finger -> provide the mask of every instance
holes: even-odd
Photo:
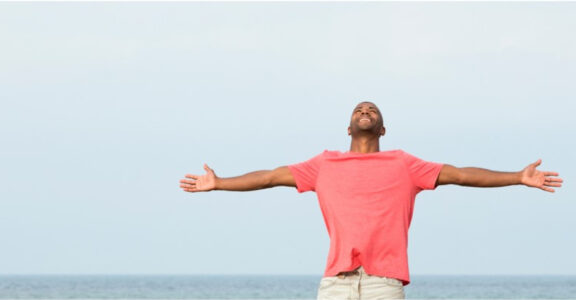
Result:
[[[554,193],[555,191],[554,189],[543,186],[544,187],[540,187],[540,189],[541,189],[548,192]]]
[[[546,177],[544,181],[544,184],[559,184],[563,183],[563,179],[562,178]]]
[[[186,185],[181,185],[182,190],[189,192],[195,192],[199,190],[194,186]]]
[[[555,187],[560,187],[563,185],[560,183],[551,182],[547,182],[543,184],[546,186]]]
[[[196,185],[192,184],[180,184],[180,187],[183,188],[196,188]]]
[[[190,174],[186,174],[185,177],[188,178],[194,179],[198,179],[199,176]]]
[[[545,176],[559,176],[559,173],[555,172],[546,171],[548,172],[543,172]]]
[[[189,180],[184,179],[180,180],[180,183],[192,184],[196,184],[197,181],[195,180]]]

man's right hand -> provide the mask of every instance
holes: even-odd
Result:
[[[278,186],[285,186],[296,187],[295,181],[288,166],[279,167],[273,170],[263,170],[251,172],[240,176],[224,178],[221,178],[215,175],[214,171],[205,164],[204,167],[206,174],[202,176],[187,174],[185,179],[180,180],[180,187],[187,192],[197,192],[217,190],[236,191],[249,191],[263,189]]]
[[[204,165],[204,169],[207,173],[204,175],[197,175],[187,174],[185,175],[186,179],[180,180],[180,186],[184,191],[189,192],[197,192],[210,191],[216,189],[216,183],[217,177],[214,171],[205,164]]]

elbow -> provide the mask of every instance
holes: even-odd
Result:
[[[265,189],[281,185],[282,177],[278,174],[277,170],[268,170],[262,177],[262,188],[266,188]]]
[[[277,179],[273,171],[266,171],[265,175],[262,178],[262,183],[261,181],[262,188],[268,188],[275,187],[277,184]]]
[[[287,186],[291,186],[295,187],[296,185],[293,177],[291,172],[288,167],[284,166],[275,169],[267,173],[266,187]]]
[[[466,186],[468,182],[468,179],[465,173],[461,171],[456,173],[453,179],[453,184],[464,186]]]

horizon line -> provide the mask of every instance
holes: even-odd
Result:
[[[323,277],[323,274],[283,273],[0,273],[0,276],[314,276]],[[481,276],[504,277],[539,276],[576,276],[576,273],[572,274],[564,273],[541,273],[519,274],[496,274],[480,273],[476,274],[472,273],[465,274],[449,273],[441,274],[443,273],[422,273],[420,274],[411,274],[410,277],[429,276]]]

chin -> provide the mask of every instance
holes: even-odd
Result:
[[[367,125],[369,126],[358,126],[358,129],[362,131],[373,131],[375,130],[375,126],[371,125]]]

